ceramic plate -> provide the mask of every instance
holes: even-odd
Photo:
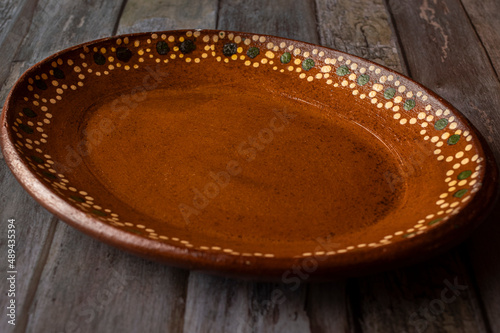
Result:
[[[7,163],[24,188],[43,206],[74,227],[101,240],[137,254],[177,266],[234,275],[289,279],[300,273],[323,279],[375,270],[424,258],[463,239],[482,219],[493,200],[498,174],[493,157],[480,134],[457,110],[425,88],[398,73],[371,62],[344,53],[311,44],[271,36],[207,30],[185,30],[117,36],[79,45],[55,54],[29,69],[17,82],[6,101],[2,116],[1,143]]]

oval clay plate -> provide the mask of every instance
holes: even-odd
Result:
[[[358,57],[311,44],[276,37],[235,32],[186,30],[116,36],[79,45],[55,54],[29,69],[18,81],[6,101],[2,116],[1,143],[7,163],[24,188],[43,206],[74,227],[105,242],[146,257],[182,267],[241,276],[291,279],[298,271],[318,279],[357,274],[422,259],[461,241],[484,217],[495,196],[497,170],[493,157],[480,134],[457,110],[425,88],[398,73]]]

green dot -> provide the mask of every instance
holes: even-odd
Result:
[[[99,53],[94,53],[93,57],[94,61],[97,65],[104,65],[106,63],[106,59],[103,54]]]
[[[54,68],[53,70],[53,74],[56,78],[60,79],[64,79],[65,78],[65,74],[64,73],[61,69],[57,68]]]
[[[308,58],[302,62],[302,68],[306,71],[307,71],[314,67],[315,65],[314,59]]]
[[[363,74],[364,75],[360,75],[357,81],[360,86],[362,86],[368,83],[370,79],[369,75]]]
[[[81,202],[82,203],[86,201],[84,199],[80,197],[75,195],[71,195],[70,198],[78,202]]]
[[[33,134],[34,130],[29,126],[25,124],[19,124],[19,126],[25,133],[29,134]]]
[[[404,234],[403,237],[406,238],[411,237],[416,235],[416,233],[406,233],[408,234]]]
[[[415,104],[415,100],[411,99],[410,99],[406,101],[405,101],[404,105],[404,109],[408,111],[414,108],[416,103]]]
[[[107,214],[106,213],[96,209],[93,209],[92,212],[97,215],[102,216],[107,216]]]
[[[462,198],[468,191],[467,189],[463,189],[459,190],[452,195],[457,198]]]
[[[158,53],[158,54],[162,55],[166,55],[170,50],[170,48],[166,42],[164,41],[159,41],[156,45],[156,49]]]
[[[237,52],[237,44],[235,43],[225,43],[223,47],[223,53],[226,57],[230,57],[231,56]]]
[[[442,130],[446,127],[448,123],[448,119],[444,118],[437,120],[434,125],[435,129],[438,130]]]
[[[45,161],[41,158],[37,156],[32,155],[31,158],[34,161],[39,164],[43,164],[44,162]]]
[[[53,174],[49,172],[42,172],[42,174],[48,178],[53,180],[57,180],[58,178]]]
[[[291,54],[289,52],[285,52],[280,58],[280,61],[284,64],[288,64],[291,60]]]
[[[36,87],[42,90],[46,90],[47,88],[47,83],[46,85],[45,81],[38,79],[40,80],[35,80],[35,82],[34,82]]]
[[[192,40],[186,39],[181,44],[179,48],[180,50],[183,54],[187,54],[192,52],[196,49],[196,45],[195,44]]]
[[[339,76],[344,76],[350,73],[349,68],[345,65],[340,66],[337,70],[336,73]]]
[[[22,111],[25,116],[32,118],[36,117],[37,115],[32,109],[28,108],[23,108],[23,110]]]
[[[259,48],[255,47],[250,47],[247,52],[247,55],[252,59],[253,59],[260,54],[260,52]]]
[[[471,176],[472,172],[471,170],[467,170],[462,172],[457,176],[457,179],[462,180],[467,178]]]
[[[391,87],[390,87],[386,89],[384,93],[384,98],[387,99],[391,99],[395,96],[396,90],[395,88]]]
[[[117,59],[124,62],[128,62],[131,58],[132,57],[132,53],[128,48],[124,47],[119,47],[118,49],[117,47],[116,53]]]
[[[456,134],[455,134],[451,136],[450,136],[448,140],[447,141],[448,145],[452,145],[456,144],[459,140],[460,139],[460,135]]]
[[[433,225],[441,221],[442,221],[443,218],[439,218],[435,219],[429,222],[428,225]]]

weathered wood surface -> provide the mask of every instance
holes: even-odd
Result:
[[[236,31],[251,32],[259,34],[273,34],[279,36],[308,42],[318,44],[319,42],[317,31],[315,8],[314,0],[295,1],[292,7],[289,1],[285,0],[266,1],[260,0],[220,0],[217,28],[223,30],[231,30]]]
[[[214,29],[215,27],[218,4],[217,0],[176,0],[174,1],[128,1],[120,20],[118,30],[118,34],[154,31],[184,29]]]
[[[482,45],[485,49],[495,69],[498,77],[500,74],[500,34],[498,33],[500,30],[500,21],[498,18],[500,11],[500,2],[495,0],[473,1],[475,0],[462,0],[462,3],[473,26],[480,39]]]
[[[19,220],[18,273],[18,323],[14,332],[348,332],[500,332],[500,265],[492,258],[500,250],[497,239],[500,229],[493,221],[500,220],[498,208],[478,233],[467,244],[422,264],[370,276],[319,284],[302,284],[296,289],[284,283],[260,283],[209,276],[203,273],[180,270],[137,258],[98,242],[61,223],[37,204],[20,188],[2,161],[0,165],[0,197],[2,226],[11,216]],[[458,107],[489,139],[499,158],[499,119],[498,44],[498,22],[493,11],[499,5],[494,1],[459,0],[366,1],[324,0],[292,2],[284,1],[231,1],[227,0],[177,1],[54,1],[5,1],[0,6],[0,18],[8,18],[0,33],[0,53],[5,64],[0,72],[0,97],[2,101],[16,80],[29,65],[64,47],[115,33],[188,28],[213,28],[270,34],[322,44],[370,59],[410,75],[437,92]],[[456,297],[442,309],[432,310],[449,284],[459,284]],[[0,332],[14,331],[1,319]],[[0,248],[5,249],[5,233],[1,233]],[[285,295],[276,302],[272,302],[273,294]],[[5,298],[1,298],[0,307],[5,308]]]
[[[391,68],[399,72],[404,73],[404,63],[402,63],[398,52],[397,40],[391,29],[391,24],[389,15],[385,7],[383,0],[360,0],[356,1],[344,0],[330,1],[332,0],[316,0],[318,24],[318,30],[320,34],[320,41],[322,45],[365,58]]]

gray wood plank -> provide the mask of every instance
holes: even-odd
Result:
[[[250,32],[258,34],[271,34],[277,36],[318,44],[319,41],[316,29],[316,24],[315,5],[313,0],[301,1],[295,1],[292,6],[290,1],[284,0],[267,1],[263,0],[221,0],[219,6],[218,22],[217,29]]]
[[[500,76],[500,21],[497,16],[500,12],[500,2],[495,0],[486,0],[482,1],[472,0],[461,0],[462,3],[482,43],[485,48],[498,76]]]
[[[55,234],[47,261],[41,276],[39,286],[30,311],[31,315],[27,325],[28,331],[84,332],[180,332],[183,328],[188,272],[138,258],[103,244],[74,230],[64,224],[60,223]],[[177,9],[158,11],[159,17],[174,17],[182,22],[182,15],[191,16],[190,8]],[[129,0],[122,13],[128,13],[127,21],[131,26],[135,26],[133,12],[128,7],[136,8],[142,1]],[[116,6],[115,10],[107,16],[110,23],[107,32],[108,36],[113,33],[114,22],[111,17],[117,22],[120,6]],[[149,27],[145,22],[139,26],[147,30],[154,30],[154,19]],[[137,11],[135,19],[139,20],[148,15],[143,11]],[[153,17],[158,7],[150,2]],[[118,34],[124,31],[120,22],[117,28]],[[93,15],[99,16],[105,14],[93,11]],[[215,15],[213,15],[212,27],[215,27]],[[207,11],[215,8],[212,2]]]
[[[348,281],[343,279],[327,283],[313,283],[308,286],[307,306],[306,307],[310,322],[311,332],[323,333],[332,332],[356,332],[356,326],[352,312],[352,306],[349,302],[349,297],[351,292]]]
[[[85,235],[63,223],[59,223],[55,234],[48,261],[44,270],[32,308],[29,322],[27,328],[27,332],[94,332],[98,333],[115,332],[178,332],[183,325],[183,315],[185,303],[185,284],[189,273],[184,270],[176,269],[129,255]]]
[[[1,81],[0,100],[2,104],[8,92],[20,75],[31,65],[59,49],[92,38],[100,36],[87,27],[78,27],[79,21],[74,25],[70,22],[66,25],[62,24],[72,15],[80,17],[87,17],[87,22],[92,26],[97,26],[88,16],[90,4],[70,4],[59,1],[26,1],[17,1],[19,7],[11,9],[12,19],[10,26],[10,31],[5,30],[5,35],[0,51],[3,63],[0,79]],[[2,159],[0,163],[0,200],[1,206],[0,215],[1,223],[4,227],[10,217],[16,219],[17,259],[17,271],[16,296],[17,314],[16,327],[11,326],[4,320],[0,321],[0,332],[23,331],[28,321],[31,303],[34,297],[51,244],[57,222],[53,216],[35,202],[21,187],[14,178]],[[107,25],[101,22],[103,17],[112,18],[116,8],[112,2],[94,2],[95,6],[102,7],[101,16],[97,15],[94,22],[99,22],[101,29],[113,28],[113,23]],[[0,240],[0,248],[6,252],[6,233],[2,233]],[[8,298],[3,296],[0,300],[0,306],[5,309]],[[78,37],[72,38],[68,32],[78,30]]]
[[[391,29],[390,18],[385,6],[383,0],[316,0],[317,13],[318,19],[318,29],[320,36],[320,40],[322,45],[365,58],[391,68],[402,73],[404,72],[404,63],[401,62],[399,57],[397,40]]]
[[[8,64],[13,60],[19,46],[28,32],[33,22],[32,16],[36,6],[36,2],[32,1],[15,1],[9,0],[1,3],[0,8],[0,57],[3,60],[4,64]],[[0,82],[4,82],[7,78],[9,73],[9,65],[0,66]],[[3,98],[0,102],[3,106]]]
[[[488,58],[486,51],[470,23],[464,9],[459,1],[445,0],[438,3],[431,1],[419,1],[417,6],[406,6],[399,1],[390,0],[389,3],[397,30],[401,38],[402,47],[407,55],[410,72],[415,79],[432,89],[449,101],[465,114],[487,139],[498,161],[500,157],[500,144],[498,139],[500,135],[500,115],[497,110],[500,106],[500,84]],[[497,221],[500,214],[500,206],[497,205],[483,226],[468,243],[482,301],[488,319],[487,323],[494,332],[500,329],[499,307],[500,293],[500,263],[493,259],[493,253],[500,253],[500,244],[497,240],[497,236],[500,232],[500,226]]]
[[[17,20],[18,16],[27,2],[27,0],[15,1],[17,0],[5,0],[0,3],[0,45],[2,45],[4,41],[12,30],[12,28]],[[17,35],[20,37],[20,34]]]
[[[217,11],[217,1],[211,0],[176,0],[174,1],[130,1],[127,5],[120,20],[118,34],[137,32],[144,32],[168,30],[183,29],[213,29]]]
[[[186,307],[186,315],[184,321],[184,332],[233,332],[237,333],[250,332],[309,332],[309,322],[304,307],[306,292],[305,288],[292,289],[284,284],[258,283],[210,276],[196,272],[190,274]]]
[[[355,288],[362,303],[355,307],[361,319],[359,324],[363,331],[372,332],[447,332],[452,333],[487,332],[478,303],[477,295],[472,281],[465,266],[457,252],[453,251],[426,262],[406,268],[372,276],[357,280]]]

